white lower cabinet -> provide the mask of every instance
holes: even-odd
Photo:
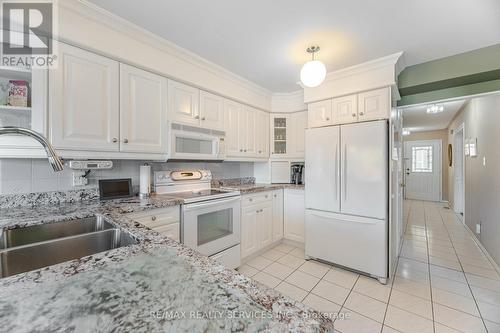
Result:
[[[241,224],[241,257],[244,258],[249,256],[283,238],[283,219],[282,210],[283,212],[282,190],[270,192],[263,192],[255,194],[244,195],[242,199]]]
[[[284,238],[297,242],[304,243],[305,229],[305,191],[300,189],[284,189]]]
[[[146,211],[128,214],[127,217],[161,234],[179,242],[181,241],[180,232],[180,206],[173,206],[173,207],[157,209]]]

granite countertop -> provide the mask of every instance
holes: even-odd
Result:
[[[220,187],[223,189],[230,190],[239,190],[241,194],[248,194],[274,190],[281,189],[296,189],[303,190],[305,187],[305,185],[285,184],[272,184],[255,183],[251,184],[232,184]]]
[[[71,331],[89,332],[128,331],[141,332],[162,331],[167,332],[218,331],[320,332],[333,331],[333,322],[307,307],[262,285],[175,241],[165,237],[128,218],[125,213],[172,206],[181,204],[183,200],[168,196],[157,195],[144,200],[136,198],[102,202],[95,200],[46,205],[4,208],[0,210],[0,227],[11,228],[91,216],[98,214],[127,231],[137,240],[138,244],[101,253],[37,270],[0,279],[0,326],[11,332],[31,331],[35,326],[38,331]]]

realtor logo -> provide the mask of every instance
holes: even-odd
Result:
[[[52,39],[55,33],[55,18],[53,1],[48,0],[16,1],[8,1],[2,1],[1,9],[2,11],[2,52],[1,65],[5,66],[40,67],[54,67],[56,56],[53,48],[54,44]]]

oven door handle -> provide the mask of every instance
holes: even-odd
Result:
[[[209,207],[215,207],[221,205],[240,201],[241,197],[242,196],[237,196],[235,197],[228,198],[222,199],[217,199],[206,202],[196,203],[192,203],[184,205],[183,210],[187,212],[192,210]]]

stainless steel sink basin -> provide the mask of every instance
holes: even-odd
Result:
[[[81,258],[86,256],[137,243],[128,233],[98,217],[94,218],[61,222],[37,226],[16,229],[8,230],[8,235],[3,237],[5,247],[0,250],[0,276],[5,277],[45,267],[66,261]]]

